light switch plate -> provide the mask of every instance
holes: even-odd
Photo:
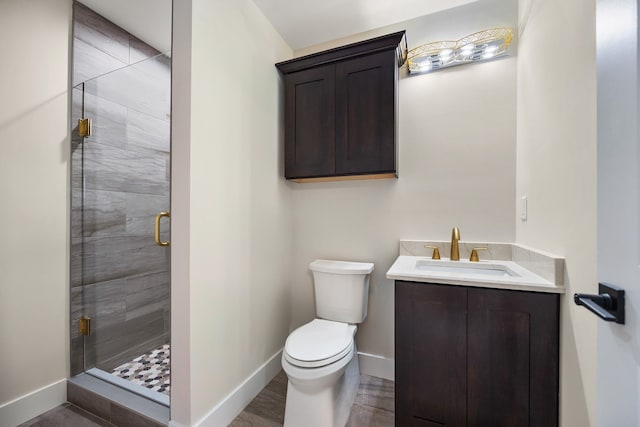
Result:
[[[527,211],[527,196],[522,196],[520,200],[520,217],[522,221],[526,221],[527,219],[528,212]]]

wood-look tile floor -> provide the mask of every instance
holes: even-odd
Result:
[[[383,427],[394,426],[394,405],[395,391],[394,382],[361,374],[361,383],[347,423],[347,427]],[[232,427],[279,427],[283,426],[287,384],[287,376],[282,370],[256,397],[230,425]],[[19,427],[110,427],[114,424],[112,424],[92,414],[69,403],[65,403],[39,416],[20,425]]]
[[[65,403],[50,410],[18,426],[19,427],[112,427],[114,425],[70,403]]]
[[[361,375],[361,383],[347,423],[347,427],[381,427],[394,426],[394,407],[395,391],[394,382],[366,375]],[[287,384],[287,376],[282,370],[256,397],[230,425],[230,427],[279,427],[283,426]]]

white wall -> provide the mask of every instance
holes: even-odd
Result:
[[[385,273],[397,256],[399,239],[450,239],[452,226],[460,226],[462,240],[512,242],[515,238],[516,57],[491,62],[462,66],[425,75],[402,78],[399,85],[399,163],[399,178],[395,180],[355,181],[315,184],[289,184],[293,191],[294,220],[293,297],[293,326],[297,327],[315,316],[312,280],[307,265],[316,258],[342,259],[375,262],[369,302],[369,317],[359,328],[357,338],[359,351],[394,358],[394,282],[385,278]],[[431,41],[460,38],[474,32],[501,25],[516,26],[517,2],[487,1],[465,6],[297,52],[296,56],[406,28],[409,48]]]
[[[549,251],[566,257],[565,295],[561,305],[561,425],[581,427],[592,425],[595,421],[596,317],[583,308],[573,305],[571,295],[576,292],[594,293],[596,286],[596,120],[595,98],[596,81],[595,66],[595,4],[593,0],[520,0],[520,36],[518,66],[518,107],[517,196],[528,195],[528,218],[526,222],[517,221],[517,242]]]
[[[0,245],[0,380],[0,425],[8,408],[1,405],[67,377],[69,344],[68,321],[69,294],[68,285],[68,161],[69,157],[68,116],[68,97],[71,0],[8,0],[0,2],[0,49],[3,53],[0,84],[0,141],[3,149],[0,158],[0,221],[3,230]]]
[[[292,254],[291,195],[282,176],[282,86],[274,63],[292,56],[292,51],[250,0],[229,0],[225,1],[191,0],[174,4],[174,66],[172,228],[172,335],[176,349],[171,368],[183,378],[172,384],[172,421],[187,425],[196,424],[239,384],[283,346],[291,319],[290,272]]]

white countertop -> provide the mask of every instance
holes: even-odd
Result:
[[[535,274],[513,261],[492,260],[475,262],[465,261],[451,261],[446,258],[436,261],[428,257],[418,256],[400,255],[385,275],[388,279],[418,282],[501,289],[553,293],[565,293],[564,288]],[[473,269],[499,269],[509,272],[503,276],[497,276],[473,273]],[[436,266],[430,270],[429,266]]]

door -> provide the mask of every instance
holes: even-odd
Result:
[[[558,425],[559,344],[559,295],[550,293],[528,292],[496,289],[468,288],[467,389],[467,427],[495,427],[526,426],[551,427]]]
[[[170,248],[160,244],[169,240],[169,221],[161,217],[156,225],[156,216],[170,208],[170,57],[158,55],[84,82],[74,90],[74,117],[78,112],[91,121],[90,135],[74,137],[72,161],[72,221],[71,291],[72,327],[72,375],[83,371],[120,385],[145,396],[147,389],[156,392],[152,396],[162,403],[168,403],[169,382],[170,298]],[[77,324],[90,325],[83,330]]]
[[[395,285],[395,338],[396,342],[395,367],[396,378],[395,387],[396,426],[434,427],[438,426],[461,427],[466,426],[467,414],[466,388],[467,374],[466,330],[467,326],[467,288],[459,286],[440,285],[397,281]]]
[[[638,10],[636,0],[598,0],[596,14],[597,64],[598,192],[598,277],[600,282],[608,282],[626,290],[626,325],[600,321],[598,328],[598,359],[596,420],[599,427],[635,427],[640,425],[640,320],[637,313],[640,308],[640,153],[638,141]],[[596,284],[592,293],[597,293]]]
[[[336,112],[335,171],[337,175],[346,175],[364,173],[395,173],[395,118],[396,98],[398,79],[394,77],[398,71],[395,51],[387,51],[343,61],[336,64]]]
[[[335,154],[335,65],[325,65],[285,75],[285,175],[287,179],[297,178],[327,176],[333,175],[335,170],[334,160]]]

